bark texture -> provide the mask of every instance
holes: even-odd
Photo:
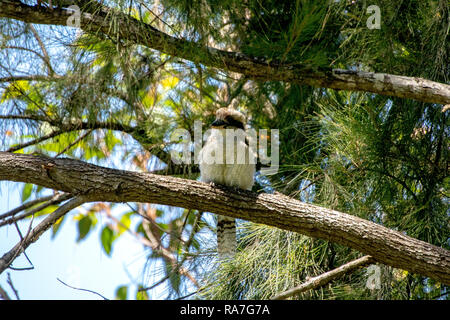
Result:
[[[246,220],[304,234],[312,237],[324,239],[344,245],[371,256],[378,262],[433,278],[446,284],[450,284],[450,251],[410,237],[404,234],[360,218],[333,210],[301,202],[280,194],[259,194],[248,191],[236,191],[221,187],[212,187],[202,182],[147,173],[132,172],[102,167],[71,159],[56,159],[38,156],[0,152],[0,180],[6,180],[31,183],[70,193],[75,196],[82,196],[84,201],[129,202],[153,203],[206,211]]]
[[[379,73],[336,69],[318,69],[306,64],[285,64],[250,56],[237,52],[230,52],[200,45],[194,42],[173,37],[160,31],[153,27],[123,13],[116,12],[111,9],[98,3],[81,0],[75,0],[70,2],[81,7],[80,28],[87,32],[107,34],[112,39],[143,45],[167,54],[196,62],[207,66],[240,73],[246,75],[248,79],[267,81],[282,81],[291,82],[318,87],[330,88],[340,90],[362,91],[403,98],[407,98],[425,102],[445,104],[450,103],[450,85],[435,82],[421,78],[410,77]],[[33,7],[14,0],[3,0],[0,4],[0,17],[10,18],[29,23],[59,25],[67,25],[67,20],[73,11],[62,8],[55,8],[51,9],[37,6]]]

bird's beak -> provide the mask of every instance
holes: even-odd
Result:
[[[229,124],[223,120],[219,119],[216,119],[211,125],[212,128],[222,128],[226,125]]]

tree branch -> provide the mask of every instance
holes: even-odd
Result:
[[[55,72],[51,64],[50,58],[45,46],[39,34],[33,25],[29,24],[28,26],[30,30],[31,30],[39,45],[41,49],[43,55],[39,55],[43,60],[46,64],[48,71],[49,74],[53,76],[54,74],[55,76]]]
[[[55,75],[51,76],[43,75],[13,75],[15,76],[10,76],[0,77],[0,83],[3,82],[11,82],[24,80],[25,81],[55,81],[61,79],[61,77]]]
[[[15,209],[11,210],[11,211],[0,216],[0,223],[0,227],[4,225],[11,224],[19,220],[23,219],[32,215],[48,207],[62,202],[70,198],[72,196],[68,194],[58,194],[47,197],[45,197],[28,202],[21,206]],[[39,203],[45,201],[46,202],[29,211],[16,216],[14,216],[17,213],[30,207],[35,204]],[[13,215],[8,219],[3,219],[7,217]],[[42,200],[42,199],[50,198],[47,200]],[[34,201],[40,200],[38,203]]]
[[[205,183],[197,181],[137,172],[133,172],[102,167],[72,159],[54,159],[46,157],[0,152],[0,180],[5,180],[31,183],[73,194],[81,194],[86,202],[100,201],[111,202],[137,202],[161,204],[215,213],[246,220],[304,234],[311,237],[319,238],[344,245],[371,256],[378,262],[435,279],[446,284],[450,284],[450,251],[410,237],[401,232],[391,230],[378,224],[351,215],[309,204],[278,194],[258,194],[241,190],[237,191],[223,187],[212,187]]]
[[[104,300],[110,300],[107,298],[101,294],[92,290],[81,288],[74,287],[72,286],[67,284],[58,278],[57,279],[58,281],[64,285],[72,289],[79,290],[79,291],[83,291],[95,294],[102,298]]]
[[[312,278],[308,280],[304,283],[296,287],[295,287],[276,295],[270,299],[274,300],[283,300],[300,293],[323,286],[335,279],[347,273],[353,272],[355,270],[361,267],[374,263],[376,261],[370,256],[364,256],[364,257],[354,260],[339,267],[328,272],[322,274],[318,276]]]
[[[434,82],[426,79],[379,73],[336,69],[330,68],[319,70],[311,66],[300,63],[296,64],[286,64],[275,61],[268,61],[263,58],[250,56],[237,52],[231,52],[205,46],[183,39],[173,37],[128,15],[99,4],[86,5],[86,1],[74,0],[72,4],[79,4],[83,11],[80,18],[80,28],[89,33],[103,33],[114,39],[123,40],[146,46],[167,54],[185,59],[211,67],[241,73],[249,79],[265,81],[284,81],[319,87],[341,90],[362,91],[403,98],[407,98],[425,102],[446,104],[450,102],[450,85]],[[59,25],[66,25],[69,14],[73,12],[63,8],[37,8],[12,0],[4,0],[0,6],[0,17],[15,19],[28,23]],[[118,27],[111,28],[112,24]]]
[[[43,219],[44,220],[40,223],[33,229],[17,244],[9,251],[3,255],[0,259],[0,274],[9,267],[16,257],[20,255],[30,244],[34,242],[61,217],[71,210],[83,204],[86,200],[83,196],[79,196],[73,198],[61,206],[52,213]]]
[[[65,132],[61,130],[56,130],[48,134],[32,140],[24,143],[19,144],[9,148],[7,151],[8,152],[14,152],[25,148],[29,146],[37,144],[44,141],[55,137]]]
[[[14,215],[35,205],[44,202],[51,200],[54,196],[55,195],[49,195],[51,196],[46,196],[29,201],[3,214],[0,214],[0,220],[6,219],[6,218]]]

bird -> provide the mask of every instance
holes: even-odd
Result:
[[[200,180],[213,185],[220,185],[247,190],[251,190],[254,183],[255,165],[251,158],[254,153],[248,142],[248,138],[245,133],[246,119],[242,113],[229,107],[221,108],[216,111],[216,119],[212,122],[211,127],[210,134],[199,154]],[[217,220],[217,245],[218,255],[220,259],[229,259],[235,256],[237,242],[236,241],[236,223],[234,218],[218,215]],[[227,149],[229,153],[227,156]]]

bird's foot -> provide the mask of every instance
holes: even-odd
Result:
[[[216,184],[212,181],[210,183],[209,181],[209,186],[213,188],[216,188]]]

